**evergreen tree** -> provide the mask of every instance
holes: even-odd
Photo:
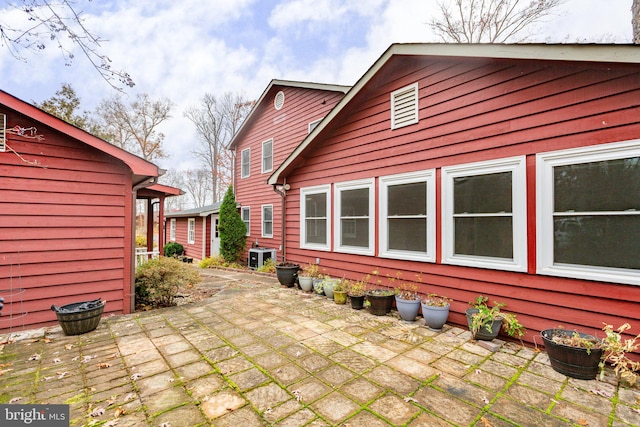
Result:
[[[220,237],[220,252],[227,263],[238,262],[246,244],[246,227],[238,211],[232,185],[227,189],[220,208],[218,229]]]

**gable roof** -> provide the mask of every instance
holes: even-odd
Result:
[[[255,113],[263,102],[268,93],[274,86],[278,86],[316,90],[339,92],[344,94],[348,92],[351,87],[349,86],[328,84],[296,81],[282,80],[273,79],[266,88],[261,95],[236,133],[232,138],[227,148],[232,150],[239,140],[240,136],[249,125],[252,120]]]
[[[303,141],[299,144],[271,175],[266,182],[272,186],[281,182],[281,177],[285,177],[296,165],[301,156],[314,142],[316,138],[327,126],[363,89],[382,67],[395,57],[402,56],[452,57],[499,59],[515,59],[557,61],[567,61],[640,64],[640,46],[630,45],[562,44],[558,45],[542,44],[458,44],[436,43],[416,43],[412,44],[392,44],[367,71]]]
[[[162,174],[160,170],[156,165],[91,134],[63,120],[9,94],[0,89],[0,104],[54,129],[74,139],[94,148],[119,160],[126,164],[131,170],[134,176],[133,183],[135,185],[144,181],[152,177],[156,177]]]

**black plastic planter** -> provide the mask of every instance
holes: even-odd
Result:
[[[55,312],[59,323],[65,335],[80,335],[95,330],[99,323],[107,301],[97,300],[73,303],[59,307],[55,305],[51,305],[51,309]]]
[[[289,287],[293,287],[295,284],[297,278],[297,274],[301,266],[294,264],[288,264],[284,264],[276,265],[276,273],[278,280],[280,284]]]

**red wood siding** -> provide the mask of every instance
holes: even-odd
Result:
[[[344,93],[313,89],[277,86],[272,87],[262,103],[253,114],[253,121],[243,134],[236,147],[235,181],[236,185],[236,201],[244,207],[250,207],[250,234],[247,239],[247,248],[254,246],[256,242],[262,247],[277,249],[279,259],[281,255],[282,230],[281,198],[266,182],[272,172],[262,173],[262,143],[273,138],[273,171],[277,168],[282,162],[308,134],[308,124],[325,116],[344,95]],[[273,204],[273,238],[262,237],[262,205]],[[251,149],[250,177],[241,179],[241,152],[247,148]],[[281,90],[286,94],[283,109],[276,110],[273,105],[275,94]]]
[[[392,285],[385,277],[400,271],[407,281],[419,274],[421,291],[442,294],[453,298],[451,322],[466,325],[463,312],[478,293],[506,303],[508,311],[514,312],[528,329],[526,340],[532,343],[540,330],[559,325],[598,332],[604,321],[618,325],[624,322],[635,324],[634,333],[640,332],[640,287],[583,280],[548,277],[535,275],[536,238],[535,153],[640,138],[640,72],[636,65],[551,63],[537,61],[417,58],[393,57],[364,87],[318,137],[311,154],[305,154],[305,163],[285,178],[292,188],[287,197],[287,251],[290,262],[313,262],[318,256],[327,273],[357,279],[377,269],[385,285]],[[300,188],[427,169],[436,167],[436,259],[436,264],[300,249],[299,222]],[[528,274],[441,264],[441,167],[508,157],[527,155],[527,204]],[[417,81],[419,85],[419,123],[391,131],[389,93]],[[376,214],[376,231],[380,221]]]
[[[210,217],[207,218],[209,222],[207,225],[207,235],[203,235],[203,223],[204,217],[197,216],[191,218],[195,219],[195,243],[192,244],[188,243],[188,217],[176,217],[176,242],[182,244],[185,250],[185,255],[198,260],[202,260],[208,256],[209,245],[207,241],[209,234]],[[205,251],[203,254],[203,238],[206,243]]]
[[[42,167],[27,164],[11,151],[0,153],[0,255],[0,294],[8,302],[0,318],[0,331],[17,330],[56,323],[56,314],[49,309],[52,304],[61,305],[79,301],[101,298],[108,301],[105,309],[107,313],[129,312],[132,234],[131,225],[131,172],[123,163],[99,151],[62,135],[55,130],[10,111],[6,111],[8,128],[18,125],[25,127],[35,126],[45,139],[41,141],[8,134],[8,145],[28,161],[38,161]]]

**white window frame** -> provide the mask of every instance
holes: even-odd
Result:
[[[177,223],[176,218],[171,218],[170,221],[170,225],[169,240],[172,241],[176,241],[176,233]]]
[[[274,142],[273,138],[272,138],[262,142],[262,155],[261,159],[262,159],[261,163],[262,173],[267,173],[273,171],[274,157]],[[271,158],[271,164],[270,168],[265,168],[265,162],[267,158]],[[270,143],[271,150],[270,154],[265,152],[265,146]]]
[[[308,123],[308,133],[310,134],[317,126],[322,120],[324,118],[321,118]]]
[[[525,156],[514,157],[447,167],[442,167],[442,263],[454,265],[522,272],[527,272],[527,233],[526,162]],[[458,177],[473,176],[498,173],[512,172],[512,215],[513,238],[513,259],[460,254],[454,254],[455,243],[454,238],[454,179]]]
[[[195,218],[188,218],[188,244],[195,244]]]
[[[247,229],[246,236],[250,236],[250,207],[241,207],[241,217]],[[247,216],[246,220],[245,218],[245,211],[247,215]]]
[[[300,248],[325,251],[329,251],[331,247],[331,185],[323,185],[319,186],[303,188],[300,191]],[[325,194],[326,200],[326,244],[308,243],[306,241],[306,196],[314,194]]]
[[[554,208],[554,196],[553,192],[554,184],[553,168],[557,166],[612,160],[640,156],[640,140],[626,141],[536,154],[536,260],[538,274],[636,285],[640,285],[640,270],[608,267],[567,264],[554,264],[554,226],[553,222]],[[637,214],[635,211],[628,214]]]
[[[248,148],[241,151],[241,178],[247,178],[250,176],[250,172],[251,154],[250,148]],[[244,166],[245,162],[244,163],[245,158],[245,154],[246,152],[247,160],[247,173],[245,174]]]
[[[436,224],[435,169],[426,170],[409,173],[386,176],[379,178],[379,216],[380,220],[379,247],[379,256],[386,258],[430,262],[436,262]],[[390,186],[413,183],[426,182],[427,199],[426,202],[427,240],[426,253],[421,253],[414,251],[396,250],[388,248],[388,190]]]
[[[274,225],[274,214],[273,205],[271,204],[266,204],[261,206],[261,236],[267,238],[271,238],[273,237]],[[267,208],[271,209],[271,227],[272,233],[270,234],[266,234],[265,231],[265,208]]]
[[[394,91],[390,95],[390,105],[391,129],[396,129],[418,123],[419,119],[419,97],[418,82],[414,83]],[[410,95],[412,98],[413,105],[409,105],[410,108],[404,105]],[[398,122],[396,115],[399,111],[402,116],[403,120]],[[408,98],[402,98],[404,94]],[[401,100],[404,102],[399,102]]]
[[[375,256],[375,219],[376,215],[375,204],[375,181],[373,177],[369,179],[365,179],[339,183],[335,183],[334,202],[334,216],[335,220],[334,231],[335,252],[339,252]],[[341,195],[342,191],[361,189],[363,188],[368,189],[369,195],[369,199],[368,208],[369,212],[368,221],[368,228],[369,234],[368,241],[369,243],[367,248],[362,247],[343,245],[341,237],[342,220],[341,213]]]

